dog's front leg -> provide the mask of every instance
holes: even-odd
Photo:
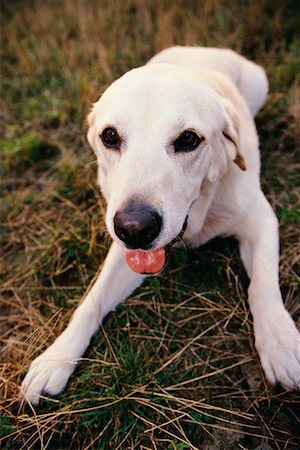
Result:
[[[241,255],[250,279],[248,294],[250,307],[253,318],[255,338],[255,344],[267,379],[273,384],[279,383],[288,390],[300,387],[300,335],[291,317],[284,307],[279,286],[278,270],[279,262],[279,248],[278,225],[277,219],[264,195],[260,192],[255,205],[245,221],[240,224],[237,232],[237,236],[240,242]]]
[[[22,384],[21,391],[26,400],[34,404],[38,404],[41,393],[53,395],[60,393],[65,387],[79,360],[87,348],[93,335],[99,329],[102,319],[140,285],[144,277],[131,271],[127,265],[124,254],[124,249],[117,244],[113,243],[106,258],[102,271],[85,299],[76,310],[68,326],[49,348],[32,362],[28,372]]]

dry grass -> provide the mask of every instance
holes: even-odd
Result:
[[[253,344],[252,326],[246,299],[247,280],[234,241],[215,241],[194,252],[177,251],[166,273],[152,279],[105,320],[102,332],[96,336],[64,393],[35,410],[19,406],[18,388],[31,360],[50,344],[65,326],[73,310],[88,288],[110,243],[101,221],[105,206],[96,186],[96,168],[94,158],[86,143],[84,121],[90,105],[112,80],[131,67],[142,64],[158,50],[173,44],[228,46],[263,64],[269,74],[271,89],[269,100],[257,121],[262,143],[262,184],[280,219],[282,245],[281,282],[286,304],[296,320],[299,316],[299,165],[296,161],[299,141],[299,56],[297,52],[297,5],[292,1],[256,1],[248,2],[173,0],[54,1],[2,2],[2,48],[1,181],[2,207],[1,220],[2,254],[0,265],[2,273],[1,300],[0,436],[6,449],[207,449],[253,449],[262,444],[274,449],[299,449],[299,408],[296,394],[271,389],[265,382]]]

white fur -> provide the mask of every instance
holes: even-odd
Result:
[[[38,404],[41,393],[57,394],[63,390],[78,361],[88,347],[91,337],[99,328],[102,319],[141,284],[144,277],[131,271],[125,261],[123,246],[114,232],[113,219],[116,212],[132,198],[145,199],[163,216],[163,227],[153,246],[159,248],[172,241],[179,234],[188,213],[189,218],[184,240],[189,246],[198,246],[218,235],[235,235],[240,243],[241,255],[250,279],[249,302],[253,319],[256,345],[267,379],[272,383],[280,382],[287,390],[299,387],[300,373],[300,337],[294,323],[283,305],[278,279],[278,223],[272,209],[261,191],[259,178],[260,168],[257,136],[253,117],[265,101],[269,86],[263,69],[229,49],[174,47],[157,54],[146,66],[130,71],[112,84],[95,105],[88,118],[89,124],[88,139],[96,154],[98,162],[99,185],[108,204],[106,222],[109,231],[114,240],[98,279],[63,333],[46,351],[33,361],[22,384],[22,393],[29,402]],[[198,149],[188,153],[174,153],[172,143],[186,128],[194,130],[206,139]],[[107,126],[115,126],[122,138],[121,152],[104,148],[98,134]]]

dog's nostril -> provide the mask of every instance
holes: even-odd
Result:
[[[114,220],[114,226],[116,235],[130,248],[145,248],[159,235],[162,224],[162,217],[154,210],[145,205],[128,205],[126,208],[116,213]]]
[[[128,237],[128,233],[127,233],[124,231],[120,231],[119,236],[122,240],[124,240]]]

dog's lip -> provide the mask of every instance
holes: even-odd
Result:
[[[170,244],[167,244],[168,247],[168,245],[172,247],[175,243],[180,242],[186,230],[188,223],[188,214],[185,219],[181,230],[179,234],[172,240]]]
[[[167,265],[171,254],[173,249],[173,245],[180,242],[186,230],[188,223],[188,215],[187,215],[184,221],[182,228],[180,232],[170,243],[165,246],[166,260],[165,264],[162,270],[164,270]]]

